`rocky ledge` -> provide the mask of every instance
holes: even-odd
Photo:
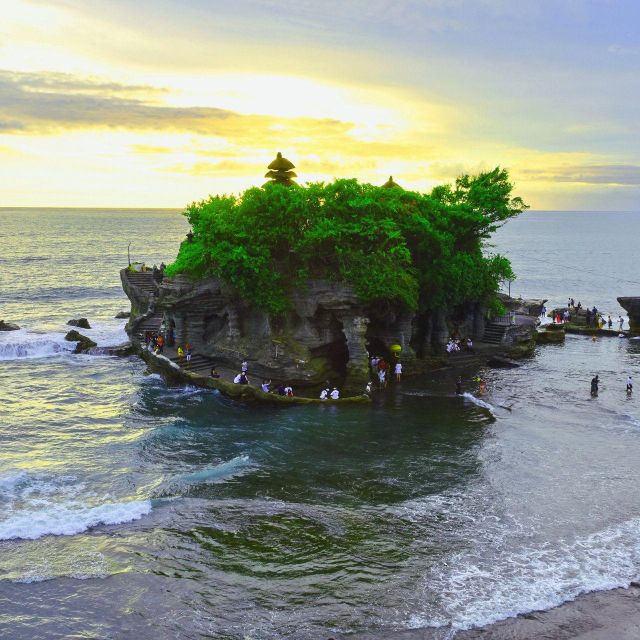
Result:
[[[386,303],[367,305],[360,303],[353,289],[347,283],[322,280],[309,280],[305,289],[291,293],[291,309],[281,316],[274,316],[256,309],[224,283],[216,279],[191,280],[183,276],[159,280],[151,273],[133,273],[125,268],[121,273],[123,288],[131,302],[131,316],[126,328],[133,342],[141,343],[147,331],[165,333],[167,351],[190,343],[194,352],[223,367],[237,370],[241,362],[246,361],[254,377],[286,382],[298,387],[314,387],[328,380],[347,380],[352,389],[362,389],[361,383],[369,378],[368,354],[378,354],[392,363],[398,358],[403,362],[403,374],[421,372],[434,355],[442,354],[449,336],[470,337],[479,347],[487,330],[484,306],[473,301],[447,313],[436,311],[419,314],[412,314]],[[510,315],[492,322],[491,344],[484,345],[492,352],[516,357],[530,354],[535,346],[535,326],[543,301],[519,301],[507,299]]]

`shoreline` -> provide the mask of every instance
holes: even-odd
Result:
[[[466,630],[455,631],[448,627],[427,627],[400,631],[384,630],[329,636],[343,640],[428,640],[637,640],[640,636],[640,583],[632,582],[629,586],[580,594],[575,598],[550,609],[534,611],[503,619],[487,625]]]

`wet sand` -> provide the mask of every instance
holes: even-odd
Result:
[[[377,631],[373,633],[361,633],[342,636],[346,640],[428,640],[635,640],[640,639],[640,583],[634,583],[627,589],[620,588],[607,591],[594,592],[578,596],[574,601],[565,603],[553,609],[533,612],[513,618],[506,619],[484,627],[455,633],[450,629],[436,629],[430,628],[393,632]]]

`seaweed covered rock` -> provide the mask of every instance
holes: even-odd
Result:
[[[87,329],[91,329],[91,327],[87,319],[88,318],[81,318],[77,319],[72,319],[67,322],[67,325],[74,326]]]
[[[98,346],[94,341],[75,330],[70,330],[65,336],[65,340],[73,342],[77,342],[74,353],[82,353],[87,351],[92,348]]]

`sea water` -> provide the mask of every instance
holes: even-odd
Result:
[[[118,270],[130,259],[159,264],[172,260],[188,227],[177,211],[0,209],[0,317],[19,323],[21,330],[0,335],[0,638],[319,638],[363,629],[386,638],[391,630],[421,627],[461,629],[561,603],[587,591],[626,585],[640,576],[640,404],[624,393],[626,375],[640,376],[640,345],[618,338],[597,340],[568,335],[565,344],[543,346],[517,370],[482,370],[488,392],[480,396],[472,381],[478,370],[464,370],[465,396],[454,395],[456,372],[408,379],[375,396],[371,406],[319,406],[259,410],[235,403],[214,392],[190,387],[168,387],[139,360],[73,354],[64,338],[68,318],[88,317],[93,329],[82,331],[102,345],[124,341],[123,321],[112,317],[129,306],[120,288]],[[618,316],[617,295],[640,295],[640,265],[633,244],[640,231],[640,214],[528,212],[499,231],[493,244],[511,257],[519,278],[510,286],[513,294],[550,299],[549,307],[572,298]],[[589,396],[589,379],[598,372],[602,381],[599,397]]]

